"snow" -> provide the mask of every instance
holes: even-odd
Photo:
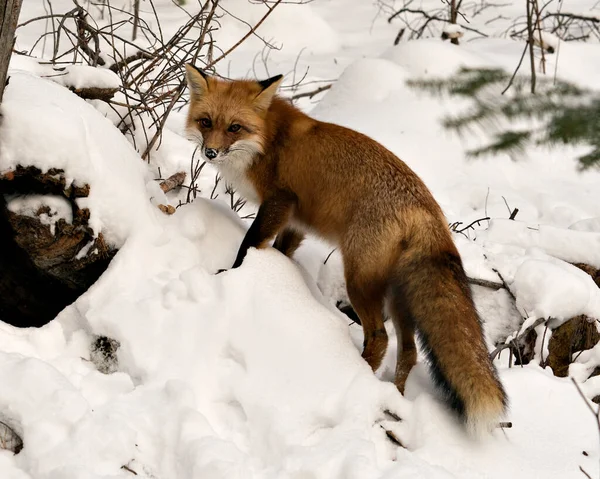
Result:
[[[550,255],[572,263],[586,263],[600,269],[600,233],[572,229],[558,228],[550,225],[538,224],[528,224],[524,222],[505,219],[494,219],[485,233],[485,241],[501,244],[518,246],[524,248],[536,247]]]
[[[338,36],[331,26],[319,15],[315,12],[312,6],[308,3],[304,5],[283,2],[256,31],[259,37],[279,48],[292,52],[297,52],[302,49],[307,49],[306,53],[333,54],[340,48]],[[249,2],[237,0],[229,0],[222,2],[222,9],[238,18],[238,22],[225,21],[223,27],[216,32],[215,39],[224,51],[232,46],[249,31],[248,25],[255,25],[268,11],[267,5],[256,5]],[[244,49],[252,50],[256,53],[265,46],[256,36],[244,45]]]
[[[457,24],[446,24],[443,28],[444,39],[453,39],[462,37],[464,35],[464,31],[463,27]]]
[[[589,439],[589,444],[597,444],[597,434],[591,414],[584,405],[575,388],[569,380],[554,378],[550,372],[533,367],[507,369],[501,378],[511,394],[513,427],[504,431],[504,441],[473,444],[460,438],[448,437],[448,417],[432,407],[430,398],[423,394],[414,400],[411,420],[419,421],[418,426],[423,435],[418,443],[409,445],[421,458],[430,463],[442,465],[457,477],[463,478],[538,477],[578,477],[579,464],[589,471],[596,467],[597,458],[583,455],[582,451],[593,452],[581,446]],[[542,441],[546,451],[530,449],[530,441]],[[574,431],[567,441],[563,435],[567,431]],[[569,414],[557,414],[558,411],[569,411]]]
[[[579,382],[585,381],[593,373],[596,368],[600,366],[600,348],[597,344],[594,348],[582,352],[570,366],[569,371],[569,375]],[[583,386],[586,389],[594,387],[593,384],[598,382],[598,377],[597,375],[589,380],[590,385],[586,382]],[[600,391],[592,393],[588,390],[588,394],[594,394],[589,397],[594,397],[600,393]]]
[[[119,355],[119,374],[103,376],[79,356],[90,356],[76,347],[80,334],[67,341],[62,317],[45,328],[57,347],[48,355],[53,367],[37,359],[4,359],[6,371],[24,370],[17,376],[33,385],[42,374],[50,390],[31,399],[35,428],[22,418],[32,416],[22,401],[3,396],[13,421],[19,423],[25,438],[42,434],[38,428],[63,431],[48,445],[33,444],[25,453],[38,466],[28,470],[35,477],[75,474],[82,463],[99,475],[118,470],[122,464],[141,465],[154,474],[164,475],[177,466],[177,478],[212,472],[213,477],[229,477],[232,470],[240,469],[237,477],[247,477],[253,468],[266,469],[261,478],[282,471],[321,471],[317,477],[341,476],[344,470],[375,471],[375,449],[363,451],[363,442],[376,440],[382,448],[387,446],[381,429],[374,423],[384,407],[399,410],[400,398],[391,383],[377,381],[351,341],[347,330],[330,308],[315,299],[298,268],[274,251],[250,252],[247,263],[236,272],[213,276],[209,272],[232,261],[231,252],[243,233],[238,220],[206,200],[198,200],[167,220],[169,227],[152,238],[135,238],[128,242],[90,293],[78,301],[77,312],[89,327],[119,340],[123,353]],[[69,405],[58,418],[55,411],[66,403],[47,399],[67,387]],[[142,250],[155,260],[147,270],[136,259]],[[222,464],[221,454],[239,458],[239,464]],[[282,292],[273,302],[272,292],[275,288]],[[183,247],[189,254],[176,261]],[[173,432],[162,431],[173,422]],[[158,454],[165,441],[169,449]],[[60,465],[50,458],[61,457]],[[62,357],[51,358],[57,350]],[[161,235],[173,236],[168,242]]]
[[[517,307],[533,316],[547,318],[553,317],[564,321],[580,314],[585,314],[593,318],[600,318],[600,291],[589,275],[570,265],[553,261],[549,256],[541,259],[527,259],[518,269],[511,284],[517,292]]]
[[[496,362],[510,399],[509,421],[514,425],[478,442],[468,436],[436,395],[421,354],[402,397],[391,384],[396,346],[393,334],[383,365],[374,375],[361,357],[362,329],[334,308],[337,301],[347,301],[340,252],[311,237],[290,261],[273,250],[250,250],[241,268],[215,275],[216,270],[230,267],[250,219],[239,219],[256,211],[250,204],[233,213],[223,183],[214,188],[215,172],[208,165],[198,178],[199,197],[167,217],[156,205],[186,203],[187,189],[164,194],[155,179],[190,170],[194,148],[184,137],[185,108],[171,115],[161,145],[148,165],[115,127],[116,115],[98,102],[85,102],[63,87],[118,87],[117,79],[107,68],[70,67],[62,73],[29,58],[13,54],[9,84],[4,97],[0,135],[0,173],[20,165],[63,169],[68,183],[91,184],[90,197],[76,200],[93,213],[89,224],[119,250],[108,269],[88,291],[44,328],[19,330],[0,322],[0,419],[22,435],[25,447],[17,457],[0,449],[0,476],[13,479],[130,478],[134,470],[139,477],[291,479],[522,478],[568,479],[582,477],[580,466],[595,478],[600,473],[597,428],[586,405],[569,378],[557,378],[535,360],[525,367],[509,367],[504,351]],[[221,75],[262,77],[285,72],[288,87],[308,70],[306,90],[332,82],[330,91],[298,104],[317,118],[346,125],[374,137],[399,156],[424,179],[452,223],[492,217],[454,237],[469,276],[501,284],[500,273],[517,300],[515,305],[506,289],[472,288],[490,348],[514,335],[539,318],[553,318],[554,325],[581,313],[600,320],[600,294],[589,276],[569,263],[583,262],[600,268],[600,172],[577,170],[578,148],[533,149],[518,159],[505,156],[475,161],[465,160],[465,151],[482,138],[458,138],[442,128],[441,117],[465,106],[464,100],[433,98],[404,84],[409,78],[449,76],[460,66],[514,68],[524,44],[500,36],[505,24],[493,23],[495,37],[473,40],[474,34],[466,29],[458,47],[435,37],[391,46],[400,24],[389,24],[370,1],[318,0],[306,5],[281,3],[257,33],[282,48],[261,57],[262,43],[254,37],[216,68]],[[560,42],[560,55],[547,55],[549,73],[558,63],[557,76],[596,89],[600,66],[600,48],[594,43]],[[224,50],[249,30],[244,23],[223,17],[216,39]],[[598,346],[580,355],[569,371],[581,383],[600,363]],[[230,0],[223,5],[245,21],[256,21],[265,13],[266,5]],[[172,33],[188,17],[169,2],[157,1],[157,11],[165,20],[164,34]],[[16,49],[31,48],[43,25],[30,24],[19,33]],[[31,215],[42,198],[10,199],[11,210]],[[66,201],[46,198],[54,218],[70,219]],[[42,5],[25,1],[21,19],[43,14]],[[589,399],[600,393],[597,376],[580,385]],[[477,16],[471,26],[482,29],[497,10]],[[387,439],[383,427],[394,432],[408,449],[397,448]],[[54,0],[54,11],[73,8],[68,0]],[[522,4],[509,6],[511,19],[523,13]],[[539,334],[537,347],[547,358],[547,346]],[[384,413],[387,408],[403,419],[397,423]],[[515,207],[520,209],[516,220],[507,219]]]
[[[443,31],[450,34],[451,33],[462,33],[463,29],[460,25],[456,24],[446,24],[443,29]]]
[[[55,233],[55,226],[58,221],[62,219],[67,223],[72,223],[73,215],[71,206],[66,199],[57,196],[45,195],[11,195],[7,198],[7,207],[9,211],[19,215],[39,218],[41,223],[50,227],[51,234]],[[45,207],[49,208],[47,212],[40,212],[46,210],[40,210]]]
[[[590,218],[588,219],[581,220],[571,225],[569,228],[570,229],[578,231],[596,232],[600,232],[600,218]]]
[[[510,416],[516,428],[484,444],[474,444],[431,392],[423,364],[409,380],[406,402],[401,400],[391,383],[377,381],[359,354],[340,315],[332,310],[306,273],[274,251],[251,251],[240,269],[215,276],[209,273],[232,260],[231,254],[243,231],[238,220],[219,205],[200,199],[165,220],[165,230],[156,230],[152,236],[130,238],[93,289],[52,323],[41,329],[17,331],[2,325],[0,344],[11,344],[0,357],[0,376],[6,388],[0,395],[0,407],[27,442],[18,462],[10,457],[8,471],[22,463],[30,477],[129,477],[120,468],[123,464],[145,476],[208,477],[375,477],[479,477],[497,457],[503,457],[491,478],[519,471],[526,478],[541,468],[550,477],[565,477],[580,464],[593,464],[591,458],[580,458],[580,448],[592,451],[596,433],[574,389],[534,367],[502,373],[515,403]],[[100,374],[89,361],[89,329],[119,340],[119,371],[109,375]],[[565,450],[563,442],[531,444],[530,436],[551,437],[555,427],[554,411],[559,408],[580,413],[567,418],[578,434]],[[394,449],[386,439],[378,422],[395,429],[411,452]],[[533,415],[526,401],[542,389],[548,392],[548,400]],[[390,408],[405,418],[401,424],[384,422],[383,408]],[[141,256],[154,258],[150,265],[136,261]],[[73,319],[85,327],[70,330]]]
[[[134,149],[112,124],[90,105],[67,90],[51,81],[43,79],[21,70],[12,70],[9,84],[6,88],[2,105],[3,126],[0,132],[0,171],[5,172],[14,169],[17,165],[34,166],[45,172],[52,168],[62,169],[67,180],[67,187],[74,181],[78,184],[93,184],[88,198],[76,199],[80,208],[89,208],[91,213],[89,224],[97,234],[102,231],[108,243],[118,247],[123,245],[129,234],[152,222],[155,213],[146,197],[145,183],[150,180],[149,172],[145,169]]]
[[[20,55],[12,55],[9,67],[13,70],[24,70],[35,74],[43,78],[47,78],[58,84],[76,89],[87,88],[98,88],[115,89],[120,87],[120,79],[117,74],[107,69],[100,69],[87,65],[67,65],[54,67],[50,64],[43,64],[34,58]]]
[[[577,315],[585,314],[592,318],[600,319],[600,291],[590,276],[570,263],[583,263],[597,267],[600,235],[593,232],[553,227],[549,225],[532,225],[522,222],[504,219],[494,219],[487,230],[479,234],[478,238],[487,251],[487,258],[501,273],[516,297],[516,306],[526,316],[557,319],[555,326]]]

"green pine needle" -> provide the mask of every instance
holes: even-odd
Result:
[[[538,79],[538,93],[534,95],[528,93],[529,78],[518,75],[512,79],[511,90],[506,94],[502,93],[511,78],[505,71],[497,69],[474,69],[462,68],[452,77],[444,79],[410,80],[407,85],[437,96],[448,95],[470,98],[474,106],[458,115],[442,119],[444,127],[461,134],[468,129],[478,127],[497,131],[491,143],[467,153],[473,157],[510,152],[522,152],[529,146],[536,144],[552,146],[556,144],[575,145],[591,145],[592,151],[577,158],[582,169],[600,165],[600,94],[582,89],[568,82]],[[511,124],[525,120],[534,120],[538,122],[535,131],[502,130],[501,124]]]

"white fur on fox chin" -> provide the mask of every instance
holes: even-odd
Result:
[[[212,160],[208,160],[204,155],[203,146],[204,141],[201,133],[196,128],[190,128],[185,131],[187,139],[197,144],[202,156],[206,162],[216,167],[221,174],[225,183],[229,185],[241,196],[248,201],[256,204],[260,204],[260,199],[253,185],[248,179],[246,175],[247,170],[253,162],[256,155],[262,152],[262,146],[258,141],[250,140],[240,140],[231,145],[227,153],[220,152],[216,158]]]
[[[262,150],[261,145],[257,142],[250,140],[240,140],[232,145],[229,149],[227,153],[221,153],[215,158],[214,163],[222,175],[225,182],[230,185],[237,193],[247,200],[256,204],[260,204],[260,199],[253,185],[249,180],[246,173],[248,169],[252,164],[255,158]]]

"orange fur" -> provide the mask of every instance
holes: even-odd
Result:
[[[415,330],[429,356],[433,378],[446,395],[448,402],[473,430],[488,430],[496,425],[507,404],[506,396],[487,351],[479,318],[475,309],[461,260],[440,207],[419,177],[403,162],[383,146],[367,136],[341,126],[312,119],[275,94],[281,80],[281,76],[260,82],[246,80],[228,81],[218,80],[188,65],[187,72],[191,95],[187,126],[190,135],[202,145],[217,152],[213,162],[241,193],[260,204],[259,211],[240,248],[234,267],[240,266],[248,247],[266,247],[276,234],[275,246],[286,255],[291,256],[302,240],[305,231],[310,231],[337,245],[342,253],[349,298],[363,325],[364,339],[363,357],[375,371],[380,366],[388,341],[382,315],[384,301],[389,298],[399,345],[395,383],[402,393],[409,373],[416,361]],[[240,124],[239,132],[230,131],[233,124]],[[241,154],[235,145],[248,145]]]

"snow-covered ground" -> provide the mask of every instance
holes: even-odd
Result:
[[[115,77],[106,71],[99,76],[82,67],[57,78],[37,63],[14,55],[10,82],[5,93],[0,134],[0,173],[19,163],[64,169],[66,177],[93,185],[88,198],[78,199],[92,210],[91,225],[120,250],[98,282],[46,327],[22,331],[0,322],[0,419],[22,435],[25,447],[18,456],[0,449],[0,477],[13,479],[128,478],[133,476],[153,478],[262,479],[520,478],[569,479],[600,475],[598,432],[593,416],[570,380],[556,378],[534,360],[528,366],[509,368],[505,351],[496,362],[509,395],[511,427],[478,442],[468,437],[437,397],[422,360],[410,375],[404,399],[391,384],[396,346],[392,339],[384,364],[375,377],[361,357],[362,330],[334,307],[345,295],[339,254],[314,238],[301,247],[292,262],[273,250],[251,251],[241,268],[214,276],[216,270],[230,267],[249,221],[239,218],[254,211],[250,204],[234,214],[222,184],[211,201],[215,172],[206,166],[198,183],[203,196],[167,217],[155,205],[185,201],[186,191],[163,194],[154,179],[189,169],[194,147],[183,137],[184,110],[172,114],[161,145],[148,166],[111,121],[110,110],[81,100],[61,86],[114,86]],[[283,48],[271,52],[266,62],[253,61],[264,45],[253,37],[217,69],[232,77],[285,73],[288,87],[305,74],[304,92],[335,81],[330,90],[298,104],[319,119],[336,122],[368,134],[396,153],[426,181],[451,222],[493,218],[455,238],[470,276],[498,282],[498,269],[516,297],[516,310],[507,292],[474,287],[477,306],[485,323],[490,346],[518,333],[523,317],[565,320],[582,313],[600,320],[600,292],[589,277],[568,262],[584,262],[600,268],[600,171],[578,172],[575,157],[586,148],[534,149],[521,158],[466,159],[465,152],[482,137],[458,138],[441,127],[440,118],[464,106],[464,101],[434,98],[406,86],[406,79],[448,76],[460,66],[515,67],[524,45],[503,36],[508,20],[489,23],[498,13],[480,13],[468,25],[492,35],[483,39],[467,30],[458,47],[436,37],[392,45],[400,24],[388,24],[382,6],[367,0],[317,0],[306,5],[280,4],[258,33]],[[600,44],[562,42],[559,55],[547,55],[547,71],[591,89],[600,86]],[[156,0],[166,36],[187,18],[168,0]],[[224,50],[246,32],[241,23],[225,18],[215,37]],[[264,5],[231,0],[223,3],[237,16],[254,23],[263,15]],[[600,363],[598,348],[582,354],[570,369],[580,381]],[[43,22],[20,29],[16,49],[30,48],[43,29]],[[118,341],[117,357],[108,359],[91,347],[101,335]],[[21,21],[44,14],[42,2],[24,0]],[[26,213],[36,208],[38,199],[10,198],[10,208]],[[597,377],[581,385],[590,398],[600,393]],[[516,19],[525,5],[506,5],[503,15]],[[397,448],[387,439],[384,427],[394,432],[407,448]],[[73,8],[69,0],[53,0],[54,12]],[[588,11],[593,4],[580,0],[572,11]],[[388,408],[403,419],[396,423],[382,412]],[[507,220],[514,207],[520,209],[515,221]],[[422,7],[439,6],[436,0],[426,0]],[[55,204],[56,215],[64,217],[61,204]]]

